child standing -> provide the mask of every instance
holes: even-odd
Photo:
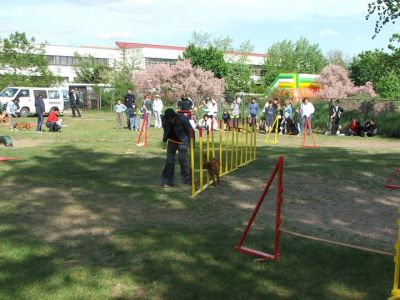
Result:
[[[122,120],[123,116],[125,113],[126,109],[127,109],[125,105],[119,100],[115,106],[114,108],[116,113],[117,113],[117,120],[118,126],[117,124],[117,129],[122,130]]]
[[[272,127],[274,123],[276,116],[276,109],[273,105],[272,101],[268,101],[266,104],[264,111],[266,124],[266,132],[268,132],[272,130],[273,129]]]
[[[132,108],[129,113],[129,118],[131,129],[132,132],[138,130],[136,126],[136,116],[137,118],[136,105],[134,104],[132,104]]]

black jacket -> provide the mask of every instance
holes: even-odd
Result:
[[[69,93],[69,99],[70,105],[71,107],[76,106],[78,106],[80,103],[79,95],[77,94],[75,94],[76,98],[76,100],[74,100],[74,95],[71,91],[71,93]]]
[[[165,117],[162,117],[162,121],[164,132],[163,138],[163,142],[167,142],[168,138],[172,138],[171,133],[172,135],[172,125],[176,135],[179,139],[184,145],[189,146],[190,138],[190,130],[193,130],[188,120],[184,115],[178,114],[177,115],[179,119],[179,124],[173,124],[165,120]]]
[[[133,105],[135,105],[135,96],[132,94],[126,94],[124,97],[124,105],[128,108],[133,108]]]
[[[42,97],[40,96],[39,96],[35,98],[35,108],[37,113],[41,113],[45,112],[45,105]]]

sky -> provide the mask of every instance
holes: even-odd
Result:
[[[392,34],[400,31],[400,24],[388,24],[376,38],[372,39],[376,19],[365,20],[369,0],[222,0],[204,1],[188,0],[183,1],[173,0],[5,0],[0,0],[0,37],[4,38],[15,31],[24,32],[40,41],[55,45],[75,46],[90,45],[115,47],[117,41],[182,46],[186,46],[194,31],[210,34],[214,37],[229,36],[233,38],[235,48],[248,39],[254,47],[254,53],[265,53],[272,44],[286,39],[294,41],[303,36],[313,43],[318,43],[324,53],[337,48],[350,57],[364,51],[379,48],[387,49],[387,45]]]

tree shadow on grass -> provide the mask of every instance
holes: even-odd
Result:
[[[1,294],[6,298],[33,298],[54,297],[164,299],[380,299],[387,296],[390,286],[392,260],[321,245],[315,246],[289,238],[282,240],[285,245],[280,263],[256,264],[251,258],[235,252],[233,246],[237,241],[251,208],[238,206],[240,201],[252,204],[258,199],[238,198],[249,192],[224,180],[221,188],[206,191],[195,200],[189,199],[189,187],[180,185],[170,190],[159,190],[159,177],[164,161],[162,156],[154,156],[150,159],[136,156],[116,155],[64,146],[53,150],[46,156],[34,156],[27,162],[11,162],[14,167],[3,175],[0,217],[0,236],[3,254],[0,263],[0,275]],[[355,176],[363,176],[371,158],[351,151],[334,149],[319,150],[317,161],[304,150],[293,154],[289,149],[275,148],[267,152],[260,151],[257,161],[231,175],[239,177],[257,193],[264,187],[255,185],[254,177],[268,176],[278,154],[286,154],[286,176],[293,177],[294,184],[306,165],[310,177],[341,176],[351,169]],[[255,229],[251,244],[260,249],[270,246],[271,232],[265,233],[263,228]],[[333,171],[326,172],[325,167],[330,158],[333,163],[339,156],[341,160],[340,165],[347,168],[338,175]],[[379,153],[372,158],[375,167],[385,161]],[[395,153],[385,154],[385,159],[394,159]],[[359,192],[349,190],[350,197],[356,197]],[[352,167],[346,165],[355,160],[359,162]],[[361,278],[355,276],[355,270],[362,274]],[[366,204],[359,209],[367,210]]]

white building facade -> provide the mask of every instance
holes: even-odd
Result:
[[[162,45],[136,43],[122,42],[116,42],[116,48],[108,47],[84,46],[78,47],[46,45],[45,50],[45,55],[48,60],[49,68],[54,74],[62,77],[66,83],[74,82],[76,75],[73,67],[74,63],[74,54],[77,53],[81,56],[92,56],[100,63],[105,65],[111,67],[117,62],[128,62],[143,70],[151,64],[167,63],[170,64],[175,62],[185,49],[185,47]],[[261,72],[261,67],[264,62],[265,54],[251,53],[247,55],[247,61],[253,68],[252,80],[256,81],[260,78]],[[240,55],[240,52],[226,52],[225,58],[228,62]]]

